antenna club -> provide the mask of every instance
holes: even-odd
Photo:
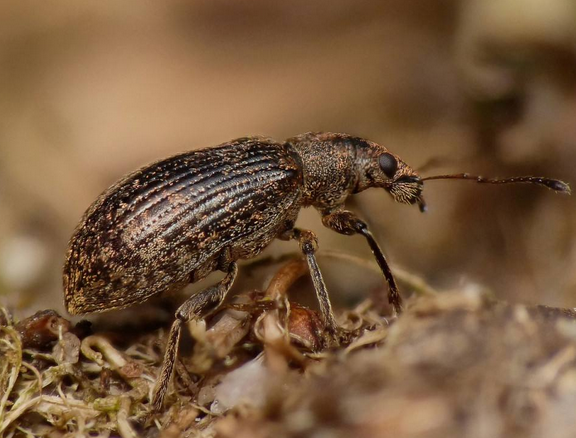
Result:
[[[569,184],[562,181],[556,180],[552,180],[550,186],[550,188],[558,192],[563,193],[569,195],[571,195],[571,189]]]

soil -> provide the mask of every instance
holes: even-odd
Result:
[[[266,290],[242,293],[212,317],[189,324],[192,339],[184,340],[178,366],[161,413],[151,414],[148,403],[160,365],[168,326],[153,330],[104,332],[92,331],[85,323],[74,325],[53,311],[42,311],[17,323],[2,307],[0,386],[0,436],[101,436],[220,437],[224,438],[305,437],[570,437],[576,428],[576,316],[575,310],[514,305],[498,301],[473,286],[454,291],[415,293],[406,303],[406,310],[397,318],[367,301],[337,316],[350,337],[338,346],[328,337],[316,312],[287,300],[286,292],[297,276],[289,275],[302,262],[294,260],[279,271]]]

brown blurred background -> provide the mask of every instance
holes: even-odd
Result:
[[[576,182],[576,2],[572,0],[421,0],[211,1],[101,2],[3,0],[0,15],[0,301],[25,314],[41,307],[61,309],[61,268],[69,236],[83,212],[103,189],[127,172],[156,159],[185,150],[213,145],[241,136],[259,134],[281,139],[307,131],[338,131],[359,135],[384,144],[416,168],[435,158],[441,164],[425,174],[464,171],[493,175],[539,174]],[[394,204],[383,191],[373,190],[357,196],[352,207],[367,219],[392,262],[420,275],[437,288],[451,288],[473,282],[489,288],[500,298],[512,301],[576,307],[576,200],[534,186],[479,186],[469,182],[429,182],[424,189],[430,212],[421,215],[416,208]],[[301,213],[299,225],[317,230],[322,248],[371,257],[361,237],[344,237],[323,229],[316,212],[309,210]],[[321,260],[332,294],[347,296],[360,275],[368,288],[383,287],[382,277],[342,264],[333,270],[331,263]],[[295,251],[296,244],[277,242],[268,254]]]

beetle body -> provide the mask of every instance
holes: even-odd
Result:
[[[349,194],[359,191],[370,185],[357,170],[358,147],[369,151],[372,145],[364,140],[341,134],[317,134],[309,133],[281,143],[265,138],[241,138],[219,146],[180,154],[144,167],[126,176],[103,193],[88,210],[72,236],[64,269],[65,304],[70,313],[79,314],[125,308],[168,290],[183,288],[186,284],[200,280],[214,270],[224,269],[230,261],[255,257],[274,239],[292,228],[301,207],[311,205],[322,211],[329,211],[341,205]]]

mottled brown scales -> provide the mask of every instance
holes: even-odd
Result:
[[[189,152],[158,162],[134,172],[105,191],[87,212],[72,237],[64,270],[65,301],[69,312],[75,314],[123,308],[165,291],[176,285],[185,285],[191,277],[198,281],[202,276],[195,275],[195,270],[204,271],[203,263],[213,264],[222,251],[229,251],[232,258],[248,258],[258,253],[282,230],[278,223],[279,216],[295,217],[300,199],[301,173],[294,151],[288,150],[288,146],[263,139],[250,139],[242,142],[236,141],[216,148]]]
[[[315,234],[293,227],[301,207],[313,206],[320,212],[323,224],[336,232],[347,235],[360,234],[366,239],[388,283],[390,303],[397,314],[402,311],[402,301],[392,273],[382,252],[365,223],[352,212],[344,210],[344,202],[348,196],[372,187],[382,187],[398,202],[418,205],[423,212],[426,206],[421,195],[424,180],[398,157],[376,143],[346,134],[324,133],[306,133],[283,142],[257,137],[244,137],[216,147],[184,153],[157,162],[131,173],[106,190],[87,211],[71,238],[64,268],[64,292],[66,307],[72,315],[124,308],[169,290],[183,288],[186,284],[200,280],[213,271],[220,270],[227,274],[220,282],[190,297],[178,310],[168,338],[164,361],[152,401],[155,411],[161,407],[173,370],[182,324],[192,318],[198,318],[221,303],[230,289],[237,274],[237,260],[255,257],[275,238],[297,240],[308,264],[319,302],[322,319],[330,335],[337,343],[341,331],[336,323],[323,279],[315,257],[317,243]],[[482,183],[531,182],[568,194],[570,188],[560,181],[534,177],[523,177],[501,180],[458,174],[428,178],[433,179],[448,178],[473,179]]]

